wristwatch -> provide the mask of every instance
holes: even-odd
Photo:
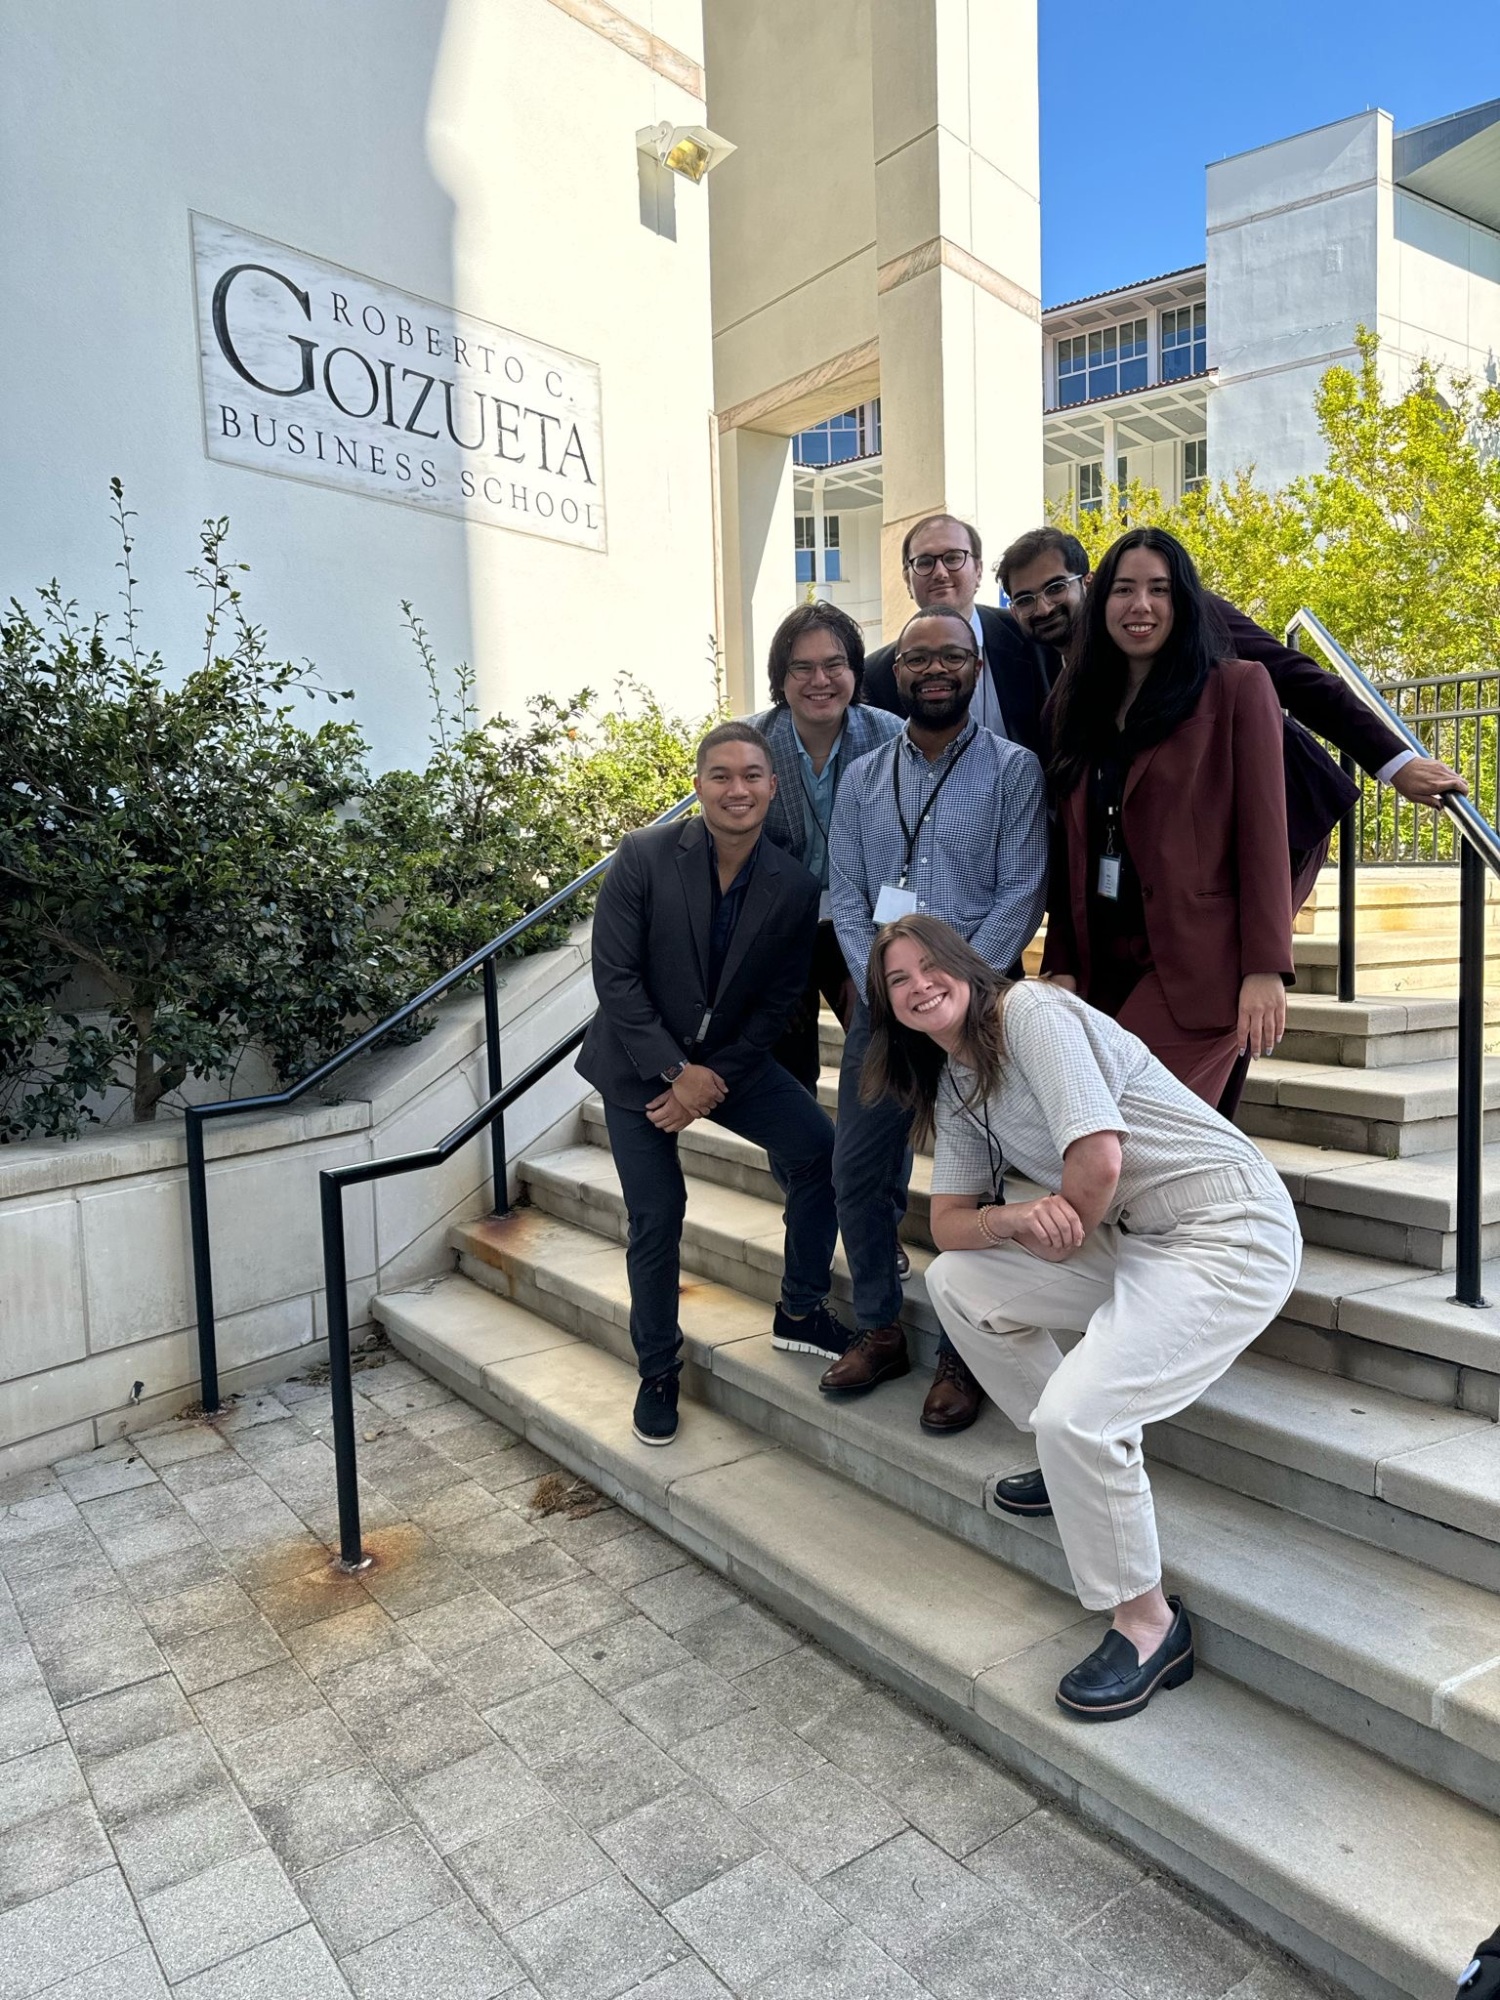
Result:
[[[680,1061],[660,1073],[663,1080],[670,1084],[676,1081],[685,1071],[688,1066],[685,1061]]]

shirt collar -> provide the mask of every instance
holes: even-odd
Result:
[[[825,760],[822,773],[811,774],[811,757],[793,721],[792,732],[794,744],[799,757],[809,766],[809,773],[814,776],[814,782],[827,777],[841,750],[848,723],[843,724]]]
[[[757,860],[764,836],[762,831],[731,884],[729,893],[746,882]],[[717,850],[713,836],[705,824],[705,834],[711,880],[716,890],[718,886]]]
[[[925,755],[912,741],[908,725],[901,733],[899,740],[906,753],[916,758],[929,769],[939,766],[952,757],[961,747],[966,745],[976,732],[978,725],[971,711],[962,731],[945,749],[933,765],[928,765]]]
[[[984,631],[977,602],[971,606],[969,622],[975,639],[980,658],[981,670],[983,670],[985,655]]]

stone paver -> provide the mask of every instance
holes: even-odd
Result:
[[[355,1377],[366,1529],[376,1568],[352,1579],[329,1566],[336,1533],[326,1385],[295,1381],[239,1399],[215,1423],[179,1421],[0,1484],[0,2000],[688,2000],[947,2000],[1010,1993],[1095,2000],[1316,2000],[1305,1976],[926,1717],[863,1678],[612,1503],[555,1508],[554,1464],[394,1355]]]

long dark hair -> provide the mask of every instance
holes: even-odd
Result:
[[[1056,797],[1070,794],[1114,730],[1114,719],[1127,686],[1127,662],[1107,630],[1106,611],[1121,560],[1130,551],[1142,548],[1161,555],[1167,565],[1173,613],[1172,630],[1129,709],[1119,744],[1127,759],[1169,735],[1195,711],[1210,672],[1230,651],[1228,636],[1212,603],[1207,598],[1189,553],[1175,537],[1160,528],[1144,527],[1127,532],[1114,543],[1102,559],[1089,587],[1076,637],[1052,699],[1052,756],[1047,771]]]
[[[913,913],[878,930],[869,956],[866,987],[872,1035],[861,1073],[860,1095],[869,1104],[889,1095],[914,1115],[913,1140],[918,1145],[931,1136],[938,1088],[948,1057],[930,1036],[907,1027],[896,1019],[885,984],[885,958],[891,946],[902,938],[916,943],[932,967],[969,984],[970,998],[964,1026],[962,1060],[976,1072],[975,1104],[990,1096],[997,1082],[1004,1052],[1000,1005],[1013,982],[990,967],[955,930],[937,918]]]

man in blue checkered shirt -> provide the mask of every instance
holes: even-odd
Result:
[[[909,619],[898,640],[893,668],[910,718],[901,734],[855,763],[839,789],[830,833],[830,887],[834,927],[857,992],[864,993],[867,961],[877,926],[913,910],[947,921],[998,971],[1014,968],[1042,918],[1048,845],[1045,788],[1040,762],[1032,752],[979,726],[968,713],[981,664],[969,622],[960,612],[932,610]],[[860,1101],[860,1072],[869,1038],[868,1010],[862,999],[846,1037],[840,1074],[834,1176],[840,1230],[851,1271],[857,1335],[824,1375],[820,1386],[830,1395],[854,1396],[910,1371],[897,1262],[897,1231],[910,1169],[910,1116],[888,1098],[870,1105]],[[921,1423],[935,1434],[962,1430],[976,1419],[982,1398],[978,1385],[944,1335]]]

